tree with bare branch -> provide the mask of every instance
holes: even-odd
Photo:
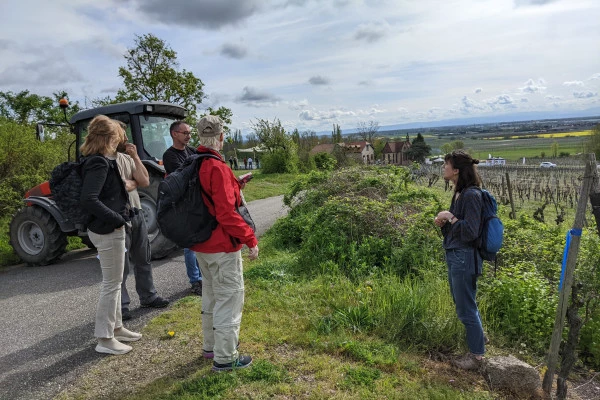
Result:
[[[357,131],[357,135],[363,140],[372,144],[373,140],[379,129],[379,123],[376,121],[370,120],[372,121],[366,122],[362,121],[358,123]]]

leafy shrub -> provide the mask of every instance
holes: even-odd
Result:
[[[42,143],[36,140],[34,127],[27,125],[20,125],[10,121],[0,120],[0,215],[10,215],[23,206],[23,196],[26,191],[48,179],[53,168],[61,162],[67,160],[67,149],[70,142],[75,138],[67,133],[59,134],[56,139],[50,139]]]
[[[600,367],[600,253],[598,250],[600,247],[600,238],[595,229],[585,229],[582,234],[577,268],[575,271],[574,282],[580,286],[579,292],[580,300],[584,303],[584,307],[579,310],[584,323],[580,333],[579,349],[581,358],[591,365],[596,368]]]
[[[270,153],[266,153],[261,157],[261,164],[262,172],[266,174],[279,173],[297,173],[299,161],[295,145],[291,142],[288,147],[284,149],[282,148],[277,149]]]
[[[327,276],[332,281],[323,300],[329,310],[314,323],[315,332],[327,335],[341,329],[366,334],[374,334],[393,343],[425,350],[450,350],[464,345],[464,328],[457,318],[448,287],[441,233],[432,224],[435,213],[447,206],[430,190],[413,187],[406,168],[380,168],[360,167],[327,172],[313,172],[293,183],[285,201],[291,208],[289,215],[277,223],[270,233],[283,248],[289,248],[297,254],[296,272],[309,276]],[[486,267],[479,283],[479,302],[485,328],[495,337],[522,349],[531,349],[539,355],[546,351],[553,326],[557,301],[557,290],[565,238],[564,228],[544,225],[525,215],[516,220],[505,219],[505,239],[497,270],[494,274]],[[600,295],[600,252],[600,240],[595,233],[586,231],[581,244],[576,281],[585,283],[582,291],[586,305],[580,347],[583,356],[589,359],[600,359]]]
[[[337,164],[337,159],[330,154],[326,153],[319,153],[314,156],[314,162],[317,169],[326,171],[330,171],[334,170]]]
[[[557,300],[556,292],[551,290],[547,280],[536,271],[535,266],[529,262],[516,263],[509,269],[500,271],[495,279],[481,279],[479,284],[481,291],[481,303],[485,304],[485,325],[494,332],[504,336],[514,345],[524,343],[535,350],[542,351],[547,348],[552,332],[556,310]]]

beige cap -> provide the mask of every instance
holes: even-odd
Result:
[[[204,137],[212,137],[219,136],[223,131],[223,121],[217,116],[213,115],[209,115],[200,119],[197,124],[197,129],[199,136]]]

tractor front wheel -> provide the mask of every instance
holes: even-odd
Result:
[[[51,215],[39,206],[27,206],[17,212],[10,223],[10,243],[18,256],[29,266],[41,266],[50,264],[62,255],[65,251],[67,243],[67,238],[65,234]]]

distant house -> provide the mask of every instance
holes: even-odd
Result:
[[[349,158],[351,158],[360,163],[361,162],[365,164],[374,164],[374,148],[370,143],[363,141],[360,142],[328,144],[320,144],[312,148],[309,153],[314,156],[319,153],[325,153],[332,154],[335,152],[342,152]]]
[[[309,153],[309,154],[313,156],[319,153],[323,153],[332,154],[336,145],[337,144],[319,144],[311,149]]]
[[[382,153],[382,161],[384,164],[405,165],[409,165],[410,161],[407,156],[406,151],[411,148],[411,144],[408,138],[404,141],[394,142],[387,142],[384,147]]]
[[[357,162],[361,162],[364,164],[374,164],[374,148],[369,142],[363,141],[358,142],[354,142],[343,144],[347,157],[355,159]]]
[[[506,164],[506,160],[504,158],[500,157],[492,157],[490,154],[487,160],[481,160],[480,164],[479,165],[485,166],[504,165]]]

